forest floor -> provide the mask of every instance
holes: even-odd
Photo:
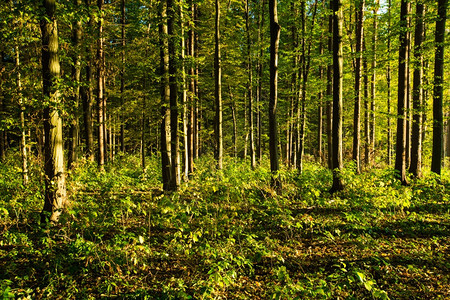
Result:
[[[390,169],[374,169],[357,176],[348,167],[344,174],[346,190],[332,196],[328,192],[331,182],[331,172],[315,163],[307,163],[301,176],[294,170],[283,170],[280,175],[283,186],[277,193],[270,187],[271,173],[261,166],[252,172],[249,163],[226,158],[223,171],[215,171],[213,158],[207,157],[198,161],[196,171],[188,183],[184,183],[178,193],[162,194],[160,182],[159,159],[151,158],[144,173],[139,167],[139,157],[121,157],[107,167],[106,173],[98,173],[95,165],[84,163],[70,173],[67,181],[71,204],[57,226],[46,228],[39,225],[39,213],[43,204],[41,172],[37,165],[31,167],[31,182],[26,188],[21,186],[19,160],[0,165],[0,291],[2,298],[59,299],[95,299],[99,298],[146,299],[337,299],[450,299],[450,175],[448,171],[439,179],[428,172],[423,179],[412,180],[409,187],[401,186]]]

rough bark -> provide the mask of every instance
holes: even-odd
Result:
[[[278,151],[277,105],[278,91],[277,92],[278,84],[278,54],[280,35],[281,28],[278,22],[277,7],[277,0],[269,0],[270,28],[270,84],[269,107],[269,141],[270,163],[272,175],[272,185],[277,188],[281,188],[281,183],[278,177],[279,166]]]
[[[444,79],[444,51],[445,47],[444,43],[445,39],[445,28],[448,0],[438,0],[438,18],[436,21],[435,42],[436,46],[435,58],[434,77],[433,102],[433,141],[432,158],[431,171],[440,175],[441,171],[443,152],[443,101]]]
[[[360,174],[361,168],[360,162],[361,134],[360,136],[361,128],[361,72],[362,54],[363,32],[363,28],[364,10],[365,0],[360,0],[357,7],[355,7],[356,33],[356,49],[355,72],[355,81],[354,85],[355,93],[355,97],[353,126],[353,150],[352,159],[354,160],[356,168],[356,172]]]
[[[407,71],[408,55],[407,46],[409,42],[407,32],[408,26],[407,17],[409,13],[409,0],[402,0],[401,3],[400,25],[402,29],[399,36],[400,41],[399,54],[398,83],[398,92],[397,115],[396,149],[395,169],[398,177],[405,186],[407,184],[406,173],[406,146],[407,132],[406,128],[407,116]]]
[[[219,0],[215,0],[215,12],[216,10],[215,19],[215,58],[214,62],[215,76],[215,108],[216,112],[215,127],[216,149],[215,158],[217,161],[217,167],[219,170],[223,168],[223,150],[222,115],[222,103],[221,80],[221,64],[220,41],[220,5]]]
[[[332,138],[333,136],[333,184],[329,192],[333,193],[342,190],[344,186],[341,174],[343,166],[342,132],[343,88],[343,59],[342,40],[343,18],[343,13],[340,0],[332,0],[333,16],[333,130]]]
[[[413,118],[411,144],[411,161],[409,171],[411,173],[416,177],[421,177],[422,173],[421,169],[422,161],[422,137],[423,93],[423,48],[422,44],[424,39],[424,4],[421,2],[416,2],[416,9],[415,18],[416,18],[414,42],[414,62],[413,85],[413,92],[412,96],[413,104]]]
[[[57,21],[55,17],[56,5],[56,0],[44,0],[43,3],[44,16],[40,22],[42,37],[42,62],[43,92],[44,98],[55,105],[45,107],[43,115],[44,119],[44,133],[45,137],[44,152],[45,186],[44,206],[41,215],[41,221],[45,223],[48,221],[56,223],[66,203],[66,191],[64,165],[63,139],[62,120],[57,109],[60,104],[59,91],[57,87],[57,82],[60,75],[60,66],[58,52],[59,47],[58,42],[58,36]]]

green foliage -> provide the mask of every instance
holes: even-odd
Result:
[[[444,298],[448,296],[448,228],[449,174],[444,174],[438,181],[429,174],[405,187],[398,184],[391,170],[374,170],[357,176],[349,166],[343,173],[347,186],[346,190],[331,197],[327,191],[331,176],[328,170],[311,163],[305,165],[303,174],[299,175],[295,170],[283,169],[280,174],[284,189],[278,193],[270,187],[271,172],[261,165],[253,172],[247,162],[226,157],[224,170],[218,171],[212,158],[206,155],[196,162],[196,171],[187,183],[183,184],[179,192],[168,194],[161,193],[159,173],[160,159],[156,156],[148,158],[149,164],[145,172],[138,168],[139,158],[134,156],[118,157],[102,174],[91,163],[83,161],[68,176],[68,187],[71,203],[58,226],[42,229],[38,223],[42,201],[40,181],[32,182],[28,188],[20,187],[19,156],[0,166],[0,206],[1,222],[0,251],[0,285],[3,299],[16,298],[66,298],[89,299],[118,296],[133,299],[263,298],[270,299],[359,299],[363,298],[386,299],[427,297]]]

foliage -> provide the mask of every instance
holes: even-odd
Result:
[[[159,183],[160,158],[152,155],[145,173],[137,167],[140,158],[133,156],[118,157],[102,174],[91,163],[83,161],[69,174],[68,185],[71,203],[58,226],[43,228],[39,226],[39,213],[42,203],[42,179],[38,176],[30,176],[33,180],[27,188],[20,186],[19,156],[0,166],[0,212],[1,216],[0,255],[0,286],[3,299],[16,298],[37,298],[92,299],[118,296],[129,299],[195,299],[199,298],[278,299],[350,299],[449,298],[449,204],[450,174],[444,174],[439,181],[429,173],[404,188],[394,178],[393,171],[376,169],[356,176],[349,165],[344,172],[347,190],[331,197],[327,192],[331,173],[315,163],[307,163],[301,176],[295,170],[283,169],[280,174],[284,189],[277,193],[270,186],[271,172],[264,167],[266,160],[253,172],[246,161],[226,157],[223,170],[217,171],[212,157],[206,156],[197,161],[195,174],[175,193],[163,194]],[[30,169],[37,168],[33,161]]]

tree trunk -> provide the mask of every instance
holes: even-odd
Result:
[[[194,171],[195,141],[196,126],[195,121],[195,66],[191,64],[189,71],[190,76],[189,85],[189,110],[188,133],[188,165],[189,173],[192,173]],[[194,60],[195,44],[194,28],[191,25],[188,35],[188,54],[191,58],[191,62]],[[191,21],[195,16],[195,7],[192,0],[190,2],[190,11]]]
[[[416,20],[415,31],[414,61],[413,86],[413,119],[411,143],[411,162],[409,170],[415,177],[421,177],[422,151],[422,135],[423,95],[423,48],[422,44],[424,39],[424,4],[420,2],[416,2],[416,11],[415,16]]]
[[[28,177],[28,165],[27,144],[26,140],[25,117],[25,106],[22,91],[20,61],[19,46],[15,46],[15,65],[17,72],[17,78],[16,78],[18,98],[18,102],[20,110],[20,120],[21,140],[20,147],[21,151],[22,167],[22,182],[24,186],[28,185],[29,178]]]
[[[182,95],[183,113],[182,117],[183,121],[183,143],[184,147],[183,160],[183,177],[184,181],[188,181],[189,171],[189,157],[192,156],[192,151],[190,154],[189,148],[188,127],[189,123],[188,116],[188,110],[187,91],[185,69],[185,62],[186,40],[184,36],[185,28],[184,30],[185,24],[183,8],[180,4],[179,11],[180,9],[180,16],[181,38],[181,54],[180,52],[182,67]]]
[[[370,150],[371,164],[373,165],[375,161],[375,154],[376,140],[375,136],[376,130],[375,126],[376,122],[376,113],[375,115],[376,107],[376,73],[377,63],[376,48],[377,38],[378,24],[377,20],[378,16],[378,12],[379,0],[375,0],[375,7],[373,11],[373,25],[372,48],[372,67],[371,90],[371,97],[370,120],[370,143],[371,141]]]
[[[327,65],[327,87],[326,91],[327,99],[327,137],[328,159],[328,167],[331,171],[333,169],[332,150],[333,152],[332,141],[332,133],[333,107],[332,103],[333,79],[333,71],[332,64]],[[331,56],[333,49],[333,18],[332,14],[329,15],[328,30],[328,51]],[[329,1],[331,9],[332,0]]]
[[[125,16],[126,18],[125,0],[121,0],[121,43],[122,47],[121,56],[121,60],[120,83],[120,103],[122,108],[124,105],[125,79],[125,65],[126,55],[125,51],[126,41],[126,21]],[[121,109],[120,118],[121,118],[120,123],[120,146],[121,152],[125,152],[124,130],[125,126],[124,121],[124,116]]]
[[[236,109],[236,105],[232,92],[231,86],[229,84],[229,91],[231,106],[232,113],[233,127],[233,139],[232,137],[233,143],[233,155],[236,159],[237,155],[237,126]]]
[[[105,157],[105,131],[104,108],[104,100],[103,87],[104,89],[103,80],[104,76],[103,59],[103,15],[103,0],[97,0],[98,9],[101,15],[98,20],[98,30],[97,53],[97,111],[98,133],[97,137],[98,139],[98,154],[97,161],[100,171],[104,171]]]
[[[343,59],[342,40],[343,18],[343,13],[340,0],[332,0],[333,16],[333,130],[332,138],[333,136],[333,184],[330,192],[333,193],[342,190],[344,186],[341,175],[343,167],[342,131],[343,90]]]
[[[60,67],[58,53],[58,38],[57,21],[55,17],[56,5],[56,0],[43,0],[43,9],[45,14],[40,23],[42,38],[42,60],[43,96],[55,105],[44,107],[44,128],[45,142],[44,146],[45,190],[45,200],[43,210],[41,214],[41,219],[44,223],[50,221],[54,223],[58,222],[59,217],[66,203],[66,191],[64,165],[63,136],[62,123],[62,119],[57,108],[61,105],[57,81],[59,80],[60,72]]]
[[[277,116],[277,103],[278,71],[278,54],[280,35],[281,28],[278,22],[277,7],[277,0],[269,0],[270,28],[270,87],[269,110],[269,137],[270,163],[272,175],[272,185],[277,188],[281,188],[281,183],[278,177],[279,166],[278,153],[278,139]]]
[[[223,167],[223,148],[222,125],[222,107],[221,84],[221,65],[220,42],[220,5],[219,0],[215,0],[215,8],[216,12],[215,17],[215,59],[214,63],[215,75],[215,104],[216,114],[215,127],[216,149],[215,158],[217,161],[217,167],[220,171]]]
[[[170,118],[171,140],[171,159],[172,175],[170,183],[170,190],[174,191],[178,189],[181,181],[180,174],[179,159],[179,146],[178,123],[178,95],[177,72],[177,66],[176,39],[175,29],[176,13],[176,8],[173,0],[167,0],[168,21],[168,35],[169,39],[168,43],[169,57],[169,75],[170,97]]]
[[[367,58],[363,56],[363,67],[364,73],[363,71],[364,95],[364,112],[365,110],[364,119],[364,133],[365,141],[364,143],[365,161],[364,163],[367,168],[370,163],[370,123],[369,100],[368,95],[369,91],[368,72]],[[365,46],[365,42],[363,40],[363,51],[366,50]]]
[[[248,96],[248,102],[249,108],[248,106],[249,116],[249,132],[250,146],[251,168],[255,169],[256,165],[256,160],[254,138],[254,123],[253,100],[253,82],[252,73],[251,50],[250,28],[249,19],[249,0],[246,0],[245,9],[246,28],[247,40],[247,58],[248,80],[247,88]]]
[[[160,55],[160,72],[161,80],[160,84],[161,92],[161,128],[160,132],[161,136],[160,140],[161,144],[161,155],[162,171],[163,191],[169,191],[172,174],[171,161],[171,143],[170,120],[170,97],[169,74],[169,65],[168,42],[167,38],[168,32],[166,20],[167,14],[167,9],[165,1],[160,1],[158,9],[159,19],[159,33]]]
[[[433,102],[433,141],[432,158],[431,171],[439,175],[441,174],[442,157],[443,147],[443,101],[444,79],[444,51],[445,47],[444,43],[445,39],[445,26],[448,1],[446,0],[438,0],[438,18],[436,21],[435,42],[436,46],[435,58],[434,77]]]
[[[408,25],[407,18],[410,11],[409,0],[401,0],[401,6],[400,25],[402,28],[399,38],[400,39],[399,56],[398,87],[397,123],[396,144],[396,153],[395,170],[397,170],[397,175],[403,185],[407,185],[406,172],[406,145],[407,133],[406,129],[407,115],[407,71],[408,55],[407,46],[409,42],[407,33]]]
[[[392,140],[391,123],[391,72],[390,59],[388,59],[387,64],[387,128],[387,163],[389,167],[392,163],[392,147],[391,142]],[[388,32],[391,32],[391,0],[389,0],[388,7]],[[387,45],[387,49],[388,53],[387,54],[388,58],[390,58],[391,48],[391,38],[389,34],[388,36]]]
[[[85,68],[86,78],[86,87],[83,88],[83,108],[84,128],[85,142],[86,146],[85,153],[87,158],[94,163],[95,157],[93,149],[94,145],[93,120],[92,114],[93,106],[93,98],[94,100],[92,83],[93,79],[93,72],[94,60],[92,52],[92,46],[90,43],[86,48],[86,57],[87,63]],[[88,26],[86,32],[86,37],[92,33],[94,25],[93,16],[89,11],[89,19]],[[91,0],[85,0],[86,7],[90,12],[91,6]]]
[[[265,0],[261,0],[260,3],[260,9],[258,17],[258,43],[259,47],[258,66],[257,68],[258,72],[258,84],[256,100],[257,129],[257,161],[261,163],[262,157],[262,131],[261,114],[262,94],[262,86],[263,68],[263,64],[264,50],[261,44],[262,42],[262,29],[264,25],[264,8]]]
[[[364,5],[365,5],[364,0],[361,0],[358,7],[355,7],[356,35],[356,50],[355,73],[355,82],[354,86],[355,92],[354,117],[353,138],[353,154],[352,159],[354,160],[356,167],[356,173],[360,174],[361,170],[360,160],[361,136],[360,134],[361,130],[361,72],[362,55],[363,33]]]
[[[71,123],[69,131],[70,137],[68,159],[68,169],[72,168],[73,164],[77,161],[78,157],[79,128],[79,113],[80,91],[81,67],[81,56],[80,54],[82,22],[79,19],[74,25],[72,37],[73,52],[72,80],[76,84],[73,96],[72,97],[74,108],[74,112],[73,119]],[[81,0],[74,0],[74,5],[78,8],[76,9],[81,9],[82,4]]]

